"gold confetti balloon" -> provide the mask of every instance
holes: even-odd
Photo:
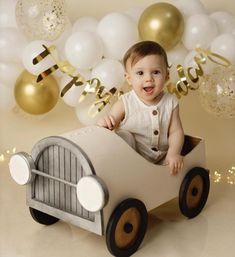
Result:
[[[23,71],[18,78],[15,85],[14,93],[16,101],[20,108],[26,112],[30,114],[37,115],[44,114],[50,111],[56,104],[58,100],[59,96],[59,88],[56,81],[52,76],[48,76],[38,83],[36,82],[37,76],[32,75],[27,71]]]
[[[182,37],[184,29],[184,22],[183,17],[179,10],[174,6],[168,3],[158,3],[151,5],[145,9],[140,18],[138,26],[140,35],[143,40],[149,40],[154,41],[158,43],[167,50],[172,48],[177,45],[180,41]]]
[[[65,29],[68,22],[68,17],[65,10],[64,5],[64,0],[18,0],[16,6],[15,12],[16,16],[16,21],[18,26],[30,40],[43,39],[49,41],[54,40],[60,36]]]
[[[231,118],[235,117],[235,67],[233,66],[226,67],[222,66],[217,66],[212,70],[210,74],[205,75],[199,80],[200,85],[198,90],[201,103],[204,109],[208,112],[218,117]]]

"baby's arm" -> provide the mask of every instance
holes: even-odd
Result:
[[[181,122],[179,114],[179,107],[177,106],[173,111],[170,124],[168,133],[169,133],[168,139],[169,147],[166,157],[166,161],[168,162],[170,169],[171,174],[176,175],[181,168],[182,170],[183,164],[183,157],[180,155],[181,151],[184,141],[184,133]]]
[[[105,116],[97,121],[97,125],[103,127],[107,128],[111,130],[118,126],[121,121],[124,117],[125,116],[125,112],[124,105],[121,99],[119,99],[112,107],[109,114]]]

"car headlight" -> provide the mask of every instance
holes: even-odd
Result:
[[[17,183],[21,185],[24,185],[30,183],[34,175],[32,173],[32,169],[35,169],[35,166],[32,157],[26,153],[22,152],[21,152],[12,156],[9,162],[9,167],[11,176],[15,181]]]
[[[99,211],[107,204],[108,200],[108,191],[106,186],[102,180],[98,177],[94,175],[89,175],[91,176],[86,176],[80,179],[78,182],[76,187],[77,197],[81,205],[87,210],[92,212],[96,212]]]

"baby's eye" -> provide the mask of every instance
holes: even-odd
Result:
[[[154,73],[152,74],[156,75],[162,73],[158,70],[156,70],[152,72]]]
[[[137,71],[136,74],[141,76],[142,75],[144,74],[143,71]]]

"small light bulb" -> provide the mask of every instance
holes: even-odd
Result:
[[[0,161],[4,161],[4,159],[5,159],[3,154],[1,154],[0,157]]]

